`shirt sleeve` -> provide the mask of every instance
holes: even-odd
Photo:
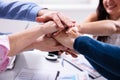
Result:
[[[9,19],[22,20],[35,21],[36,20],[36,16],[37,16],[39,10],[40,12],[41,8],[41,7],[36,4],[31,2],[27,2],[13,1],[8,1],[0,0],[0,18],[5,18]]]
[[[116,46],[102,42],[98,41],[86,36],[84,36],[76,38],[74,45],[74,49],[85,56],[86,57],[93,61],[93,62],[103,68],[111,73],[115,74],[116,75],[120,76],[120,46]]]
[[[9,57],[7,55],[10,49],[9,46],[9,41],[8,36],[4,35],[2,36],[0,36],[0,72],[1,72],[5,71],[7,66],[9,62]]]

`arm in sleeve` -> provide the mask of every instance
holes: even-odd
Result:
[[[90,59],[95,63],[98,65],[111,73],[116,74],[114,75],[120,76],[120,46],[116,46],[105,43],[98,41],[86,36],[84,36],[76,38],[75,42],[74,43],[74,49],[85,56],[86,57]]]
[[[9,62],[9,57],[7,55],[10,49],[9,46],[9,41],[8,36],[2,35],[4,36],[0,36],[0,72],[1,72],[5,71],[7,66]]]
[[[24,20],[35,21],[37,16],[39,10],[40,12],[41,8],[41,7],[34,3],[30,2],[23,2],[17,1],[7,2],[9,1],[5,2],[4,0],[0,0],[0,18],[15,19],[20,20]]]

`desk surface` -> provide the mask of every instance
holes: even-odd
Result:
[[[15,78],[21,70],[22,69],[25,67],[30,68],[36,68],[40,70],[58,70],[72,73],[75,72],[79,72],[81,71],[77,69],[68,63],[67,62],[64,66],[64,68],[61,63],[61,59],[59,59],[55,62],[50,61],[46,60],[44,56],[48,53],[46,52],[41,52],[36,50],[34,51],[27,51],[22,53],[18,55],[16,60],[14,68],[12,70],[8,70],[0,74],[0,80],[9,80],[7,79],[12,80],[16,79]],[[102,77],[98,78],[94,80],[106,80]]]

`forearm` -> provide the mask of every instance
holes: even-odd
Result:
[[[84,35],[83,37],[79,37],[75,40],[74,47],[75,50],[87,57],[93,61],[97,64],[105,69],[109,70],[110,71],[114,71],[110,73],[112,73],[119,74],[120,76],[120,71],[119,66],[120,68],[120,64],[119,60],[120,62],[120,56],[119,58],[120,54],[120,48],[119,46],[115,46],[101,42],[98,41],[90,38],[86,36],[86,38]]]
[[[104,21],[99,21],[86,23],[82,23],[77,25],[78,28],[80,33],[90,34],[97,35],[106,35],[104,36],[109,35],[117,33],[120,33],[120,25],[116,23],[120,23],[118,21],[106,20],[102,20]]]
[[[57,31],[58,31],[57,25],[52,21],[48,21],[50,22],[47,22],[43,24],[39,25],[35,27],[30,28],[18,33],[9,35],[10,47],[10,55],[14,55],[21,51],[25,48],[30,45],[38,38],[43,35],[53,33]]]
[[[38,14],[38,13],[41,9],[41,7],[37,5],[36,4],[31,2],[28,2],[24,3],[26,2],[15,1],[11,1],[7,2],[9,1],[0,0],[0,17],[2,18],[15,19],[20,20],[24,20],[35,21],[36,17]]]
[[[39,45],[39,48],[44,45],[39,44],[44,42],[42,42],[43,40],[43,36],[46,36],[44,35],[43,35],[38,38],[33,42],[29,45],[20,50],[18,53],[21,53],[19,52],[30,50],[37,49],[36,44]],[[39,38],[39,43],[37,43],[38,41]]]
[[[12,56],[10,55],[15,55],[16,54],[32,43],[40,36],[44,34],[42,28],[42,24],[41,26],[35,27],[32,29],[28,29],[18,33],[9,35],[10,49],[9,55]]]
[[[18,54],[24,51],[34,50],[36,48],[33,47],[33,43],[31,44],[26,47],[22,49],[16,53],[14,55]]]

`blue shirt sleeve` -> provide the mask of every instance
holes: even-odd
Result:
[[[40,12],[41,8],[41,7],[34,3],[30,2],[22,2],[18,1],[6,2],[4,0],[0,0],[0,18],[14,19],[18,20],[22,20],[35,21],[37,16],[39,10]]]
[[[113,74],[120,77],[120,46],[116,46],[112,45],[102,42],[98,41],[86,36],[82,36],[77,38],[76,39],[74,43],[74,49],[85,56],[87,58],[93,62],[95,64],[105,70],[111,74]],[[103,74],[104,72],[105,71],[101,72]],[[98,68],[97,66],[96,70]],[[106,76],[109,77],[111,76]],[[106,73],[105,75],[107,75]]]

